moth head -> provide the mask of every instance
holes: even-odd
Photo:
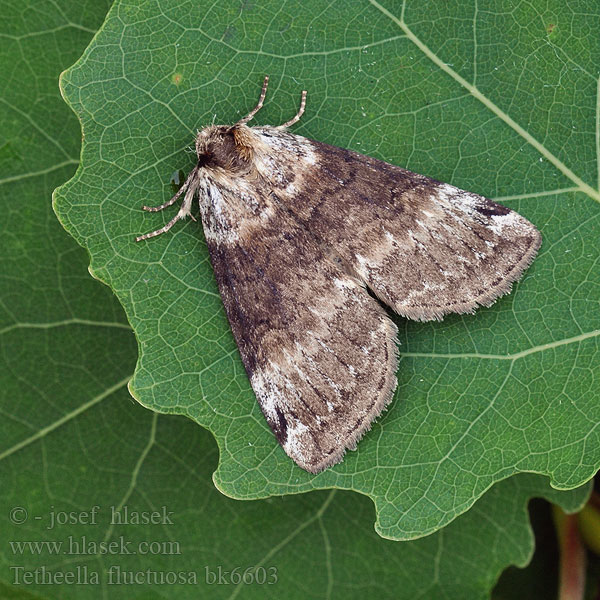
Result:
[[[209,126],[198,132],[195,145],[198,162],[196,166],[210,170],[222,170],[228,173],[236,174],[248,171],[251,163],[252,151],[249,138],[252,134],[247,126]]]

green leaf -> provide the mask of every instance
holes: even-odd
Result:
[[[32,584],[18,586],[46,598],[99,598],[103,586],[113,599],[152,598],[299,598],[376,598],[412,599],[417,597],[477,600],[487,598],[501,570],[509,563],[526,564],[534,548],[526,507],[528,497],[541,494],[573,511],[584,501],[590,486],[569,492],[551,490],[542,476],[520,475],[494,486],[472,509],[439,532],[417,541],[398,542],[382,539],[372,531],[374,512],[371,502],[361,495],[334,490],[243,503],[223,496],[211,485],[210,476],[216,465],[217,450],[211,435],[184,418],[158,416],[128,402],[123,388],[94,407],[64,424],[60,435],[52,435],[11,456],[5,464],[18,482],[20,490],[6,491],[0,498],[0,514],[8,516],[15,507],[26,508],[29,518],[24,524],[2,523],[3,552],[1,579],[16,586],[31,576]],[[242,573],[251,566],[257,577],[276,575],[276,583],[236,585],[230,574],[236,567]],[[52,586],[40,583],[44,566],[48,577],[70,576],[81,585]],[[81,442],[84,431],[93,431],[98,442],[83,443],[80,453],[67,452]],[[155,525],[135,525],[136,515],[158,513]],[[41,467],[31,468],[40,455],[47,455],[42,478]],[[173,572],[187,583],[166,585]],[[37,553],[31,552],[29,542],[40,542]],[[136,583],[126,584],[132,572],[138,578]],[[219,586],[214,580],[220,572],[223,578]],[[95,552],[102,541],[107,550]],[[63,525],[67,514],[72,522]]]
[[[511,600],[515,598],[526,598],[530,600],[546,600],[550,598],[559,598],[559,550],[557,538],[558,534],[552,515],[552,505],[540,499],[536,499],[529,503],[528,511],[535,540],[535,551],[526,568],[520,568],[510,567],[504,571],[492,591],[491,600]],[[592,582],[594,577],[587,577],[587,581]]]
[[[254,502],[236,502],[219,494],[209,480],[216,463],[217,449],[211,435],[184,418],[158,416],[134,404],[125,388],[136,359],[135,343],[116,298],[86,273],[88,257],[59,226],[50,210],[50,194],[57,182],[72,175],[80,140],[77,119],[58,96],[58,72],[78,56],[102,20],[107,5],[34,0],[5,5],[0,30],[0,81],[1,85],[0,139],[7,152],[0,166],[4,223],[0,261],[1,348],[0,373],[0,598],[13,600],[111,598],[141,599],[218,597],[283,598],[359,597],[414,598],[426,581],[432,596],[485,598],[498,574],[509,563],[525,564],[533,544],[524,507],[529,496],[544,495],[572,511],[582,504],[589,487],[563,493],[549,489],[545,478],[536,475],[512,478],[495,487],[468,513],[437,534],[416,542],[398,543],[380,539],[372,530],[373,508],[369,500],[356,494],[330,491]],[[277,567],[277,585],[207,585],[206,575],[242,566]],[[111,506],[137,511],[172,510],[171,521],[153,525],[109,525]],[[190,571],[197,573],[199,585],[143,584],[143,578]],[[108,569],[134,572],[142,584],[108,585]],[[74,573],[83,576],[98,573],[100,584],[51,584]],[[114,551],[94,554],[92,544],[106,541]],[[148,554],[134,555],[124,552],[150,541],[160,545],[139,547]],[[47,543],[62,543],[59,554]],[[91,522],[92,509],[98,505],[97,517]],[[18,76],[28,71],[26,82]]]
[[[468,3],[342,3],[190,3],[163,0],[145,3],[118,1],[82,59],[62,76],[63,95],[80,118],[85,136],[81,166],[73,180],[56,192],[56,211],[64,226],[90,252],[92,273],[116,291],[136,334],[141,353],[130,391],[142,404],[156,411],[188,415],[215,435],[221,459],[213,481],[228,496],[250,499],[331,487],[359,491],[375,501],[378,533],[393,539],[412,539],[437,530],[465,511],[494,483],[524,470],[548,475],[555,488],[573,488],[592,478],[600,463],[598,381],[600,319],[597,230],[599,221],[597,103],[600,10],[586,1],[575,11],[557,0],[538,10],[529,3],[497,2],[491,10]],[[343,463],[315,477],[301,471],[285,456],[265,423],[248,382],[222,308],[199,224],[189,222],[150,242],[135,244],[134,236],[157,228],[172,215],[142,213],[141,204],[158,204],[171,195],[170,174],[193,165],[193,155],[186,151],[198,127],[210,122],[233,122],[255,105],[263,75],[271,74],[270,96],[256,123],[280,123],[295,113],[301,89],[309,90],[307,113],[294,131],[315,139],[355,149],[502,201],[526,216],[541,229],[544,240],[540,255],[511,295],[472,316],[457,316],[426,324],[397,320],[401,330],[399,385],[394,403]]]

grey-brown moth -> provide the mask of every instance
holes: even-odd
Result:
[[[472,313],[479,305],[488,306],[509,290],[535,256],[542,239],[536,228],[519,214],[484,197],[355,152],[307,139],[287,131],[304,113],[306,91],[296,116],[281,126],[247,127],[263,104],[269,79],[265,78],[257,107],[233,126],[209,126],[198,132],[195,143],[197,163],[178,192],[161,206],[143,209],[155,212],[169,207],[183,194],[183,202],[175,217],[159,230],[136,238],[140,241],[168,231],[179,220],[191,215],[192,201],[197,195],[207,245],[223,303],[250,382],[266,419],[285,452],[302,468],[314,474],[340,461],[346,450],[353,447],[392,398],[397,384],[397,329],[382,305],[405,317],[423,321],[441,318],[448,313]]]

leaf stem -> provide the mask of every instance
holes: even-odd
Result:
[[[558,600],[584,600],[585,586],[586,552],[581,540],[579,529],[578,514],[566,515],[559,506],[553,505],[553,513],[560,550],[559,587]]]

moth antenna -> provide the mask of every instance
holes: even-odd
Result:
[[[288,127],[294,124],[299,121],[305,110],[307,90],[302,91],[300,107],[296,115],[291,119],[285,123],[277,127],[277,129],[283,129]]]
[[[259,100],[257,104],[253,110],[246,116],[237,122],[235,125],[236,126],[242,125],[250,121],[262,107],[264,102],[268,85],[269,76],[265,76]]]

